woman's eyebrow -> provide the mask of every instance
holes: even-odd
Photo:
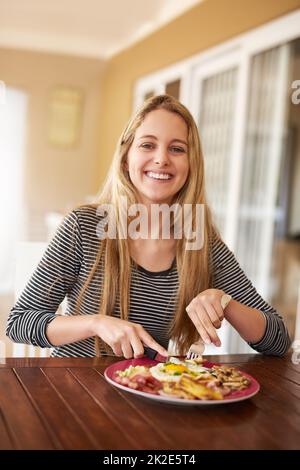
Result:
[[[156,136],[152,135],[144,135],[140,137],[139,138],[139,139],[148,138],[152,138],[156,140],[158,140]],[[179,142],[185,144],[186,146],[188,145],[186,141],[179,139],[176,138],[171,141],[172,142]]]
[[[188,146],[187,142],[183,140],[179,139],[173,139],[172,142],[179,142],[187,146]]]

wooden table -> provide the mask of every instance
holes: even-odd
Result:
[[[0,449],[244,449],[300,449],[300,365],[293,365],[290,355],[284,358],[268,357],[254,354],[250,355],[208,356],[208,360],[231,364],[253,375],[261,385],[261,391],[251,399],[234,404],[203,407],[184,407],[161,404],[140,398],[116,389],[106,382],[103,376],[104,369],[118,359],[110,357],[102,358],[14,358],[2,360],[0,364]]]

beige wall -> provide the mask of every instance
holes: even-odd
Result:
[[[74,205],[81,203],[86,195],[93,193],[97,190],[96,180],[94,176],[97,169],[98,147],[98,135],[102,117],[100,97],[103,71],[103,63],[99,60],[94,60],[67,56],[8,49],[0,49],[0,77],[7,85],[23,89],[29,94],[28,120],[28,139],[25,160],[25,186],[24,191],[25,205],[28,209],[29,238],[33,240],[43,238],[43,222],[45,213],[49,211],[65,211]],[[49,95],[51,88],[57,85],[64,85],[78,87],[84,92],[83,118],[79,144],[75,149],[63,150],[51,147],[47,141],[47,129],[49,114]]]
[[[102,104],[106,119],[101,121],[101,140],[99,144],[101,158],[98,161],[98,167],[97,180],[102,181],[107,171],[118,138],[131,113],[132,101],[132,94],[135,81],[142,76],[193,55],[280,16],[300,7],[300,0],[206,0],[136,45],[117,55],[109,61],[106,71],[103,86],[103,100]]]

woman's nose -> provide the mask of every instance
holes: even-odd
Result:
[[[154,157],[154,160],[155,164],[160,165],[167,165],[169,162],[169,158],[167,150],[163,149],[161,149],[157,151]]]

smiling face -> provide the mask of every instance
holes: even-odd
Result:
[[[157,203],[165,203],[170,204],[185,183],[189,172],[188,149],[187,143],[188,131],[187,126],[183,118],[177,114],[163,109],[158,109],[148,113],[141,125],[137,128],[133,142],[128,153],[126,167],[129,173],[130,178],[138,193],[139,198],[139,202],[146,204]]]

